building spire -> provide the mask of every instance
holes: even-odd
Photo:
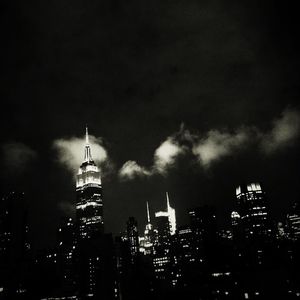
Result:
[[[170,205],[168,192],[166,192],[167,208],[168,212],[169,211]]]
[[[170,204],[169,195],[167,191],[166,193],[167,207],[167,211],[169,222],[171,226],[171,235],[175,234],[176,230],[176,214],[175,209],[170,206]]]
[[[88,162],[92,161],[91,150],[89,143],[89,139],[88,128],[86,124],[86,134],[85,139],[86,137],[85,153],[84,158],[84,162]]]
[[[89,136],[88,131],[88,127],[86,124],[86,145],[89,145]]]
[[[148,225],[150,223],[150,219],[149,206],[148,201],[146,202],[147,208],[147,217]]]

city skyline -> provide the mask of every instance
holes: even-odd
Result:
[[[235,186],[243,182],[261,182],[271,199],[271,211],[278,220],[286,208],[299,198],[299,90],[298,86],[299,64],[296,9],[272,2],[251,1],[243,4],[237,1],[226,5],[220,1],[199,1],[168,3],[139,1],[85,4],[77,0],[72,2],[48,3],[5,3],[3,10],[2,42],[1,95],[4,103],[0,113],[1,136],[0,179],[3,187],[9,191],[17,187],[30,196],[31,222],[37,242],[44,245],[55,238],[55,229],[62,215],[74,215],[74,181],[83,156],[80,148],[84,145],[84,127],[88,123],[95,156],[101,167],[105,208],[105,221],[108,229],[117,234],[129,215],[134,215],[142,226],[145,221],[144,202],[149,201],[154,211],[162,210],[165,191],[169,192],[179,225],[187,222],[186,211],[196,205],[211,204],[217,206],[221,223],[229,223],[235,195]]]
[[[61,214],[60,218],[65,216],[75,218],[75,214],[79,217],[83,213],[84,219],[89,218],[84,211],[90,206],[95,207],[95,205],[99,206],[93,197],[85,203],[86,199],[82,198],[83,200],[78,200],[82,197],[81,193],[85,193],[85,186],[89,186],[89,182],[100,187],[100,202],[101,210],[99,222],[97,221],[93,226],[95,226],[95,230],[103,231],[104,226],[103,217],[103,210],[101,170],[95,163],[92,154],[94,146],[96,154],[100,156],[99,160],[96,155],[95,159],[96,163],[103,164],[102,156],[106,157],[105,149],[98,143],[96,138],[88,133],[88,126],[86,125],[85,130],[85,134],[83,138],[70,142],[68,146],[65,145],[60,147],[64,148],[65,153],[63,154],[67,157],[72,158],[71,160],[65,159],[64,163],[71,169],[69,170],[75,169],[79,161],[81,160],[79,170],[76,174],[77,180],[74,173],[74,185],[78,194],[78,198],[77,203],[70,204],[68,212]],[[167,203],[167,211],[160,210],[165,206],[160,204],[158,209],[149,211],[149,201],[146,201],[147,207],[147,214],[144,213],[140,216],[136,216],[139,220],[137,224],[140,230],[148,223],[148,219],[151,214],[153,219],[155,219],[161,216],[167,216],[171,227],[171,234],[175,234],[176,226],[176,208],[171,208],[168,192],[164,192]],[[144,179],[159,174],[160,170],[157,166],[157,170],[152,169],[152,171],[147,171],[138,165],[134,164],[133,168],[128,169],[132,172],[128,174],[122,174],[122,171],[127,163],[125,163],[119,171],[117,176],[126,182],[129,182],[137,178]],[[230,228],[230,214],[236,214],[234,210],[237,205],[233,196],[232,198],[233,202],[230,208],[234,211],[227,211],[227,215],[226,217],[227,221],[221,220],[219,208],[217,205],[209,203],[205,203],[202,205],[210,205],[216,208],[219,216],[218,219],[220,227],[224,229]],[[297,201],[297,198],[295,201],[291,201],[290,205],[285,207],[279,219],[274,218],[274,222],[278,221],[283,221],[286,216],[287,212],[291,209],[291,205]],[[160,155],[165,159],[174,160],[176,156],[181,154],[180,146],[174,139],[170,144],[174,143],[174,147],[178,147],[177,152],[174,156],[166,156]],[[240,182],[236,184],[236,186],[231,188],[235,191],[234,196],[239,194],[241,188],[238,184],[245,184]],[[124,228],[124,223],[119,223],[119,230],[112,233],[116,236],[120,234]],[[187,212],[194,207],[199,206],[199,204],[192,205],[194,206],[187,207],[186,211],[182,212],[187,219]],[[181,133],[183,136],[187,135],[190,140],[192,135],[187,131],[182,132],[184,128],[181,128]],[[95,212],[90,217],[91,219],[96,218],[100,211],[96,208]],[[167,169],[173,166],[166,163],[164,167],[166,171]],[[81,154],[74,149],[79,146],[81,149]],[[56,232],[58,223],[54,225],[54,232]],[[182,218],[179,227],[185,224]],[[40,248],[46,246],[41,244],[36,248]],[[82,235],[88,235],[89,230]],[[130,211],[127,216],[133,215]],[[70,214],[70,211],[75,212],[76,209],[76,213]],[[88,196],[91,192],[86,192]],[[275,222],[271,225],[275,227]],[[83,228],[88,228],[84,225],[83,223]],[[34,227],[30,229],[34,232]],[[110,227],[109,229],[105,232],[110,232]],[[256,185],[256,183],[252,183],[252,185]],[[169,150],[167,147],[167,154]],[[91,226],[91,232],[93,231]],[[173,149],[171,149],[172,154]],[[271,202],[269,204],[270,207]]]
[[[142,0],[96,0],[22,1],[1,2],[0,134],[0,300],[159,300],[298,299],[300,295],[300,103],[300,53],[298,8],[294,2],[286,4],[281,1],[197,0],[148,1]]]
[[[113,238],[112,234],[103,231],[103,210],[99,210],[99,206],[102,202],[99,172],[92,158],[88,134],[86,129],[85,157],[77,175],[77,213],[75,219],[63,217],[57,232],[56,242],[53,247],[33,251],[32,241],[29,236],[28,211],[25,194],[12,192],[1,198],[0,231],[0,298],[6,300],[16,296],[21,299],[39,299],[43,300],[64,299],[129,299],[140,297],[142,292],[145,299],[163,299],[167,296],[174,295],[175,299],[181,299],[183,294],[194,299],[200,295],[209,299],[212,295],[219,299],[233,299],[240,298],[249,299],[250,295],[260,299],[280,294],[291,299],[300,296],[296,274],[299,261],[298,253],[300,228],[299,223],[299,203],[295,203],[286,216],[284,223],[276,224],[269,213],[270,200],[259,182],[236,186],[236,210],[231,215],[231,227],[226,230],[218,227],[216,208],[210,205],[199,206],[189,210],[189,221],[187,225],[179,226],[174,233],[175,209],[171,208],[168,193],[166,193],[167,211],[155,212],[155,222],[151,222],[148,203],[146,204],[147,222],[144,234],[140,231],[136,219],[131,216],[126,223],[126,230],[119,236]],[[253,279],[253,270],[261,277],[272,270],[262,283],[260,277]],[[278,285],[277,289],[272,285],[275,280]]]

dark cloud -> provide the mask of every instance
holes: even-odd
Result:
[[[35,160],[37,156],[37,153],[32,149],[28,146],[24,144],[16,142],[12,142],[10,143],[4,144],[2,147],[2,158],[5,169],[6,172],[11,175],[19,175],[26,171],[26,168],[30,168],[33,160]]]
[[[283,148],[293,145],[297,140],[299,136],[300,132],[300,112],[290,109],[286,109],[281,115],[281,117],[277,119],[273,122],[273,127],[270,133],[266,134],[262,137],[262,142],[261,140],[263,150],[268,154],[275,152]]]

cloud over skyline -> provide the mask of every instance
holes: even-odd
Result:
[[[155,171],[159,173],[164,174],[166,173],[168,168],[174,164],[178,155],[183,154],[185,151],[185,147],[179,144],[179,142],[175,139],[176,138],[172,136],[170,137],[169,137],[155,150],[154,155],[154,167],[153,165],[154,171]]]
[[[192,150],[193,153],[197,158],[199,162],[204,168],[208,168],[213,162],[230,155],[236,150],[242,147],[249,141],[251,133],[247,128],[241,128],[232,133],[224,131],[215,130],[211,130],[206,134],[204,138],[201,138],[193,145]]]
[[[300,111],[295,109],[285,108],[279,117],[270,122],[272,125],[268,131],[262,131],[256,127],[242,126],[234,130],[220,129],[212,129],[202,134],[191,133],[182,123],[179,130],[165,139],[156,149],[153,154],[153,164],[148,168],[139,164],[133,160],[126,161],[119,170],[118,175],[121,180],[131,180],[137,177],[147,177],[157,174],[165,176],[170,168],[175,164],[179,155],[192,154],[202,168],[206,170],[219,161],[230,156],[236,151],[242,151],[251,143],[256,145],[257,151],[266,155],[272,154],[294,144],[299,136],[300,132]],[[72,137],[57,139],[53,142],[53,146],[57,150],[59,162],[75,174],[83,159],[84,154],[85,138]],[[37,157],[37,153],[25,144],[16,142],[3,144],[2,149],[4,165],[14,172],[20,173],[24,171],[30,162],[31,162]],[[102,139],[91,135],[90,140],[93,158],[100,168],[103,163],[110,164],[107,151],[104,147]]]
[[[150,171],[145,168],[141,166],[135,161],[130,160],[126,162],[125,162],[123,166],[121,168],[119,172],[119,175],[121,179],[132,179],[139,176],[148,176],[152,173]]]
[[[7,168],[7,170],[13,173],[22,173],[35,158],[36,160],[37,154],[33,149],[32,149],[28,146],[22,143],[18,142],[11,142],[3,145],[2,148],[3,158],[4,164]]]
[[[232,131],[225,129],[213,129],[201,135],[192,133],[182,124],[179,131],[166,138],[154,152],[154,164],[149,170],[134,161],[127,161],[122,167],[118,175],[124,179],[132,179],[137,176],[150,176],[154,174],[166,175],[170,166],[174,165],[179,155],[189,153],[193,154],[201,167],[206,170],[212,166],[212,164],[231,155],[235,152],[244,150],[251,144],[256,145],[257,151],[267,154],[276,151],[294,143],[300,132],[300,112],[297,110],[285,109],[279,118],[275,119],[270,130],[265,132],[254,126],[242,126]]]
[[[261,146],[263,151],[267,154],[272,153],[293,144],[299,136],[300,130],[300,111],[294,110],[287,108],[282,112],[281,116],[273,121],[273,126],[271,131],[261,136]]]
[[[58,161],[63,165],[76,174],[79,167],[83,160],[84,156],[85,138],[80,138],[75,137],[67,139],[58,139],[53,142],[53,147],[57,150],[58,154]],[[108,161],[108,157],[107,152],[103,145],[102,139],[91,135],[89,137],[89,142],[91,147],[92,153],[92,157],[96,163],[98,163],[101,167],[101,164]]]
[[[119,177],[123,180],[130,180],[138,176],[144,177],[149,176],[156,174],[166,175],[168,170],[175,162],[178,155],[182,154],[186,151],[186,147],[179,144],[175,136],[170,136],[158,146],[154,152],[153,159],[153,163],[152,167],[148,169],[144,167],[139,165],[136,161],[131,160],[124,163],[119,172]]]

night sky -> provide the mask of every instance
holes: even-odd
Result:
[[[227,225],[235,202],[235,186],[243,182],[260,181],[267,193],[273,217],[280,220],[292,203],[299,200],[299,156],[300,108],[298,104],[300,67],[298,35],[298,10],[293,5],[275,1],[195,1],[94,0],[20,1],[3,0],[0,5],[1,9],[1,174],[2,191],[18,189],[26,191],[29,201],[32,232],[37,247],[52,244],[60,216],[74,214],[75,192],[74,176],[84,153],[82,141],[86,123],[92,136],[92,154],[102,171],[106,231],[116,234],[125,228],[126,219],[131,215],[137,218],[142,232],[146,219],[146,201],[149,201],[152,215],[165,207],[165,191],[169,192],[171,204],[176,210],[179,225],[187,222],[187,210],[196,205],[211,204],[217,206],[220,225]]]

